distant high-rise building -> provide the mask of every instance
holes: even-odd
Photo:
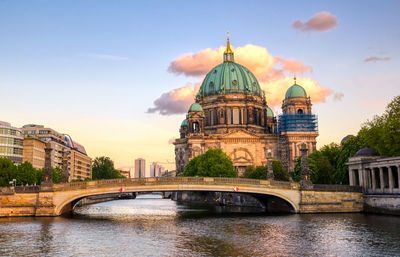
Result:
[[[136,159],[135,160],[135,172],[134,177],[137,178],[141,178],[146,177],[145,160],[146,159],[140,158]]]
[[[0,157],[6,157],[10,159],[15,163],[18,164],[22,163],[23,158],[23,136],[21,130],[17,128],[11,126],[11,124],[6,122],[0,121]]]
[[[160,166],[157,162],[153,162],[150,166],[150,177],[160,177],[163,172],[164,174],[165,169],[161,164]]]

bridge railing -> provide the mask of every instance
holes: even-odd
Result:
[[[258,185],[263,187],[267,186],[291,189],[292,188],[298,188],[298,184],[289,182],[277,181],[262,180],[241,178],[203,177],[153,177],[151,178],[144,178],[122,179],[101,180],[95,181],[80,182],[76,182],[61,184],[54,184],[54,190],[56,191],[76,189],[84,189],[88,188],[110,186],[115,185],[119,186],[150,185],[181,184],[225,185],[233,185],[237,186],[242,185],[249,185],[256,186]]]

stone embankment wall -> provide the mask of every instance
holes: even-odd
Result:
[[[323,213],[348,212],[363,212],[363,193],[361,192],[361,188],[355,187],[336,185],[313,185],[313,190],[302,190],[301,192],[300,213]]]
[[[368,213],[378,213],[383,214],[400,215],[400,194],[396,194],[390,195],[391,194],[380,195],[376,194],[374,195],[365,195],[364,198],[364,211]]]

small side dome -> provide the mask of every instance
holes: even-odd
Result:
[[[375,150],[371,148],[363,148],[356,152],[357,153],[353,156],[356,157],[368,157],[379,156],[379,153]]]
[[[354,137],[354,135],[348,135],[346,136],[341,140],[340,145],[343,145],[346,141],[352,137]]]
[[[188,120],[186,119],[182,121],[181,126],[188,126]]]
[[[271,108],[269,107],[266,108],[267,112],[267,117],[274,117],[274,114]]]
[[[297,84],[293,84],[287,91],[285,97],[286,99],[298,97],[302,97],[306,98],[307,96],[305,89],[301,86]]]
[[[203,110],[200,104],[196,103],[193,103],[190,107],[188,112],[203,112]]]

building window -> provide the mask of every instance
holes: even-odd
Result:
[[[303,110],[302,109],[298,109],[297,113],[299,114],[303,114]]]
[[[214,110],[210,110],[210,125],[213,126],[214,124]]]
[[[232,124],[232,113],[230,108],[228,108],[227,111],[227,124]]]
[[[232,111],[233,117],[233,124],[239,124],[239,110],[238,108],[234,108]]]
[[[192,132],[195,133],[199,133],[199,123],[197,122],[193,122],[192,125]]]

